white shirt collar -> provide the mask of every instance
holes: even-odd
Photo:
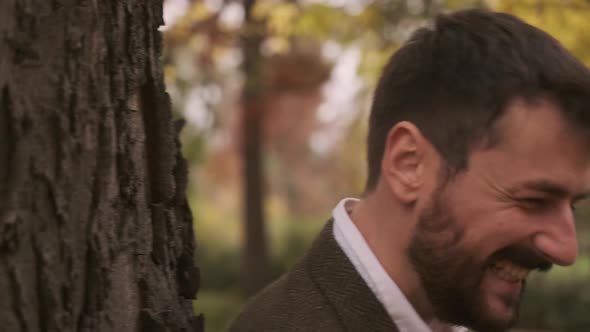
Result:
[[[339,202],[333,211],[333,217],[334,221],[333,234],[336,241],[371,290],[383,306],[395,324],[398,328],[400,332],[432,332],[432,330],[420,317],[396,284],[389,276],[369,247],[363,236],[350,218],[347,208],[354,204],[359,199],[351,198],[345,198]],[[466,332],[467,329],[460,327],[452,327],[451,332]]]

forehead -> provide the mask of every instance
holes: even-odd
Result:
[[[519,135],[524,131],[530,132],[531,134],[537,131],[544,131],[557,134],[569,133],[569,137],[575,134],[571,132],[574,128],[570,125],[565,117],[561,108],[553,99],[541,97],[527,99],[519,97],[511,100],[502,116],[499,118],[495,127],[501,131],[506,138],[513,138],[514,134]]]
[[[496,145],[488,149],[477,150],[472,153],[470,160],[470,168],[486,171],[491,176],[509,183],[518,181],[543,180],[559,183],[573,190],[580,190],[585,191],[590,189],[590,153],[587,136],[583,134],[566,120],[557,104],[548,99],[527,100],[521,99],[515,99],[508,106],[502,117],[496,122],[495,129],[500,137]]]

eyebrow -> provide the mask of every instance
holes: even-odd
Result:
[[[527,189],[542,192],[550,195],[556,197],[562,198],[570,196],[570,191],[565,187],[556,183],[546,180],[532,180],[530,181],[526,181],[522,183],[517,187],[520,189]],[[586,192],[572,196],[575,202],[576,201],[584,199],[590,197],[590,192]]]

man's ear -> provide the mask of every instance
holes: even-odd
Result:
[[[402,202],[408,204],[414,203],[418,198],[418,194],[424,182],[424,168],[426,143],[425,139],[418,128],[413,124],[406,121],[402,121],[391,128],[386,139],[384,154],[381,166],[381,175],[393,194]]]

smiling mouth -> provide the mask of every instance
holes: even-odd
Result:
[[[492,263],[489,269],[497,276],[501,279],[510,282],[515,283],[523,281],[526,279],[531,270],[520,266],[509,261],[504,259],[500,259]]]

